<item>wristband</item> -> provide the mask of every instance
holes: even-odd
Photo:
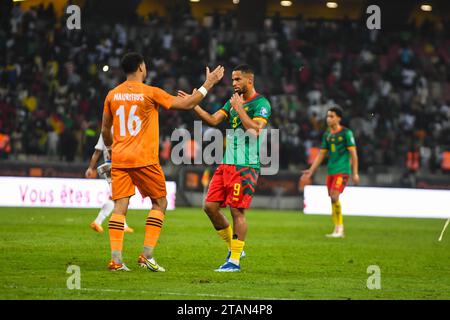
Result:
[[[206,88],[203,86],[202,86],[196,91],[199,91],[204,97],[206,96],[208,92]]]

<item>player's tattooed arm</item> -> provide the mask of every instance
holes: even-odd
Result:
[[[244,128],[250,133],[257,136],[261,133],[261,130],[265,128],[266,122],[258,120],[254,120],[249,117],[243,106],[244,102],[243,96],[238,94],[239,93],[234,93],[230,101],[232,107],[238,114]]]

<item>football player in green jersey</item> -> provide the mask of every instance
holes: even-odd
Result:
[[[230,129],[227,130],[225,155],[222,162],[216,170],[211,180],[205,201],[204,210],[208,216],[219,235],[228,244],[228,253],[225,263],[215,271],[222,272],[229,272],[240,271],[240,260],[245,254],[243,250],[247,231],[247,224],[245,214],[245,209],[249,208],[254,194],[260,169],[259,148],[262,139],[260,134],[265,127],[271,114],[271,107],[269,101],[264,97],[257,93],[254,87],[254,71],[247,65],[240,65],[232,71],[232,81],[234,93],[231,99],[224,104],[223,108],[212,114],[197,106],[193,109],[199,118],[211,126],[218,126],[223,120],[228,120]],[[226,217],[219,209],[229,206],[233,222],[233,229]]]
[[[342,108],[336,107],[332,107],[327,112],[327,121],[328,129],[324,134],[322,139],[321,150],[309,169],[303,171],[302,179],[307,180],[311,178],[326,156],[328,155],[328,168],[327,183],[328,193],[331,199],[332,209],[332,217],[335,227],[334,231],[327,237],[340,238],[344,237],[344,229],[341,204],[340,205],[339,197],[348,183],[350,174],[354,184],[359,184],[358,165],[358,159],[355,141],[352,131],[340,124],[343,114]]]

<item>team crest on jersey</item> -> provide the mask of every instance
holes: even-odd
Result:
[[[343,137],[341,136],[339,136],[338,141],[342,141],[343,139]]]
[[[267,110],[264,108],[261,109],[261,114],[262,116],[266,116],[267,114]]]

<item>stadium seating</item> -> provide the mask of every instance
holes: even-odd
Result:
[[[205,65],[224,64],[228,71],[241,62],[251,63],[257,71],[256,88],[270,99],[274,111],[270,126],[281,130],[282,168],[306,165],[310,148],[318,146],[324,125],[324,114],[329,106],[338,104],[345,109],[345,123],[354,130],[359,148],[362,173],[386,166],[405,168],[406,158],[411,145],[418,145],[421,169],[439,170],[443,152],[450,149],[450,78],[449,25],[447,20],[434,25],[428,22],[418,27],[411,26],[410,31],[385,33],[382,38],[377,32],[362,32],[358,22],[319,20],[266,18],[265,31],[240,33],[233,14],[214,15],[214,23],[207,27],[185,12],[182,22],[169,25],[170,16],[162,17],[154,13],[126,25],[98,22],[93,15],[86,15],[81,31],[67,31],[62,17],[57,16],[51,7],[37,7],[25,12],[13,5],[10,12],[2,12],[0,38],[0,132],[10,140],[10,151],[1,154],[11,159],[26,159],[34,155],[71,162],[88,158],[99,130],[104,98],[110,88],[123,79],[119,69],[119,57],[128,50],[138,50],[146,56],[149,67],[149,83],[174,93],[176,89],[191,90],[201,83]],[[193,128],[193,114],[164,111],[160,114],[161,142],[166,141],[174,127]],[[214,91],[205,104],[212,111],[216,110],[230,97],[231,89],[229,75]],[[102,71],[106,64],[109,68],[107,72]]]

